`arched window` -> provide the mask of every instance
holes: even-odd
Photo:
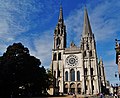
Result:
[[[56,44],[57,48],[59,48],[60,42],[60,38],[58,36]]]
[[[87,75],[87,68],[84,68],[84,75]]]
[[[56,56],[57,57],[55,52],[53,55],[53,60],[56,60]]]
[[[86,47],[86,49],[89,50],[89,46],[87,42]]]
[[[58,27],[58,34],[60,34],[60,29]]]
[[[77,81],[80,81],[80,73],[81,72],[77,71]]]
[[[91,50],[89,54],[91,58],[92,55],[92,51]]]
[[[75,81],[75,73],[74,69],[71,69],[70,72],[71,81]]]
[[[60,77],[60,70],[58,70],[58,77]]]
[[[68,71],[66,71],[65,74],[65,81],[68,81]]]
[[[85,50],[83,56],[86,57],[86,52]]]
[[[93,81],[95,80],[93,79],[91,81],[92,89],[92,93],[93,95],[94,86]]]
[[[68,94],[68,84],[65,84],[64,87],[64,93],[67,94]]]
[[[58,56],[58,60],[61,60],[61,53],[59,53]]]
[[[56,79],[56,71],[54,71],[54,76]]]
[[[93,68],[91,68],[91,75],[93,75]]]
[[[81,83],[77,84],[77,93],[80,94],[81,94],[81,84],[79,84]]]

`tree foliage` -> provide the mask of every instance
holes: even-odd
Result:
[[[41,95],[46,92],[46,91],[49,87],[49,76],[46,72],[45,68],[42,66],[41,68],[40,65],[41,64],[40,60],[35,57],[30,55],[29,52],[28,48],[24,47],[21,43],[15,43],[12,45],[8,46],[7,50],[0,58],[0,96],[6,96],[10,97],[11,95],[14,96],[20,96],[18,95],[24,96],[33,95],[33,96],[37,95]]]

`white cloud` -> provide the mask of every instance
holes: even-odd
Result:
[[[83,19],[82,21],[83,17],[83,9],[75,9],[77,10],[72,10],[74,11],[70,13],[70,14],[65,21],[65,23],[67,27],[67,35],[68,41],[67,39],[68,42],[72,41],[76,41],[77,40],[76,44],[79,45],[80,44],[79,40],[80,42],[80,37],[82,36],[80,36],[82,31],[82,27],[83,23],[82,25]]]
[[[120,22],[119,14],[118,13],[120,12],[118,12],[120,8],[119,6],[120,2],[119,0],[115,0],[117,1],[115,3],[114,0],[110,0],[112,1],[107,2],[109,1],[105,1],[101,3],[97,6],[91,11],[91,18],[93,30],[95,34],[98,41],[103,41],[101,40],[105,41],[107,39],[111,39],[114,35],[115,37],[115,33],[119,31],[120,31],[119,26],[120,26],[119,22]]]
[[[24,20],[22,17],[24,16],[21,12],[20,10],[18,5],[17,7],[17,2],[12,2],[11,0],[7,1],[5,0],[1,0],[0,3],[0,38],[1,36],[2,40],[7,41],[14,40],[15,36],[20,33],[26,31],[25,29],[26,29],[25,27],[20,25],[19,23],[21,20],[19,19],[18,21],[17,18],[20,17]],[[21,16],[20,14],[21,13]]]
[[[0,22],[1,24],[0,24],[0,27],[1,29],[0,29],[0,36],[3,37],[1,36],[3,33],[4,32],[4,34],[7,33],[8,30],[8,24],[7,23],[6,20],[0,20]],[[2,22],[2,23],[1,22]]]
[[[7,46],[4,44],[3,43],[5,42],[0,42],[0,56],[2,56],[2,55],[6,50]]]
[[[37,26],[38,26],[42,25],[46,23],[46,21],[50,19],[51,15],[54,15],[52,14],[55,13],[56,4],[55,6],[56,1],[53,2],[52,0],[46,1],[27,0],[14,0],[16,1],[10,0],[0,0],[0,36],[2,39],[3,40],[8,42],[11,41],[16,40],[16,36],[18,36],[18,35],[26,32],[36,27]],[[51,10],[53,13],[50,14],[49,13]],[[48,5],[49,3],[49,7]]]
[[[57,3],[58,1],[49,0],[45,1],[27,0],[14,0],[16,1],[10,0],[0,0],[0,49],[1,47],[0,53],[1,55],[5,51],[6,47],[10,45],[12,43],[17,42],[21,42],[26,46],[30,47],[30,49],[34,55],[38,57],[43,61],[41,62],[45,62],[46,57],[47,55],[50,59],[50,55],[47,53],[51,53],[52,52],[48,52],[52,49],[50,48],[52,45],[50,41],[48,41],[48,39],[51,40],[48,35],[48,34],[43,35],[43,32],[40,36],[40,32],[38,33],[35,34],[36,36],[32,39],[36,39],[32,41],[30,37],[34,37],[31,34],[36,32],[35,29],[37,26],[37,29],[48,21],[55,12],[56,14],[56,7],[58,6]],[[37,50],[33,50],[30,44],[33,43],[35,44],[33,45],[36,49]],[[50,61],[49,59],[48,63]],[[30,31],[31,29],[31,33]],[[38,37],[39,36],[39,39]]]
[[[51,61],[52,53],[53,39],[53,33],[51,32],[53,32],[51,29],[50,31],[46,31],[42,33],[43,35],[44,36],[40,36],[36,37],[36,38],[33,42],[34,49],[31,48],[30,53],[31,54],[35,56],[41,60],[42,64],[40,65],[47,67],[49,67],[51,62],[49,61]]]

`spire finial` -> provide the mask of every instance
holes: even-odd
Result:
[[[99,61],[101,65],[103,65],[103,61],[101,56]]]
[[[59,20],[60,22],[62,20],[63,22],[63,14],[62,5],[60,5],[60,9]]]

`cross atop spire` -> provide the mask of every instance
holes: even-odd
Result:
[[[82,33],[84,38],[84,36],[87,36],[89,35],[90,37],[92,34],[91,26],[90,23],[87,11],[86,7],[85,6],[84,15],[84,20],[83,29],[83,33]]]

